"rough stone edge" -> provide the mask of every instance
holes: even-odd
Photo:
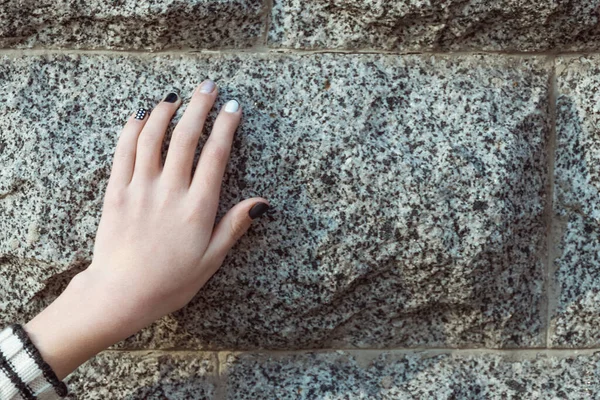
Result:
[[[555,336],[556,325],[554,320],[560,297],[560,286],[556,276],[558,269],[556,261],[560,258],[562,251],[561,246],[562,238],[567,228],[568,218],[558,218],[555,200],[556,193],[554,185],[556,180],[556,175],[555,165],[559,142],[557,120],[557,101],[560,94],[559,81],[562,75],[572,68],[572,64],[582,60],[587,62],[600,61],[600,51],[593,52],[568,52],[561,54],[555,54],[553,58],[553,80],[551,89],[554,93],[551,105],[553,107],[551,140],[554,140],[554,153],[550,155],[553,168],[548,178],[552,180],[551,203],[550,217],[551,224],[548,228],[548,261],[547,311],[546,348],[568,352],[589,351],[600,350],[595,344],[588,346],[556,346],[552,343]]]
[[[500,356],[503,361],[510,362],[533,360],[541,358],[573,359],[582,356],[592,356],[600,352],[600,348],[588,349],[551,349],[547,348],[519,349],[484,349],[417,348],[413,349],[357,349],[341,350],[337,349],[293,350],[236,351],[232,350],[222,351],[170,350],[105,350],[98,354],[107,355],[125,354],[129,357],[156,358],[167,356],[194,356],[199,358],[212,359],[215,366],[214,374],[209,379],[214,385],[215,399],[226,399],[229,382],[228,361],[231,357],[250,356],[267,359],[282,360],[291,356],[299,356],[315,354],[326,355],[348,356],[354,359],[361,368],[368,368],[370,364],[384,354],[388,356],[390,361],[398,360],[406,356],[418,356],[421,360],[442,355],[447,355],[453,358]],[[64,380],[68,384],[68,377]]]
[[[350,56],[368,54],[398,56],[409,56],[413,55],[449,57],[484,56],[538,58],[550,57],[558,59],[563,59],[600,56],[600,50],[588,51],[572,51],[568,50],[560,51],[499,51],[479,49],[454,51],[435,51],[425,50],[421,51],[383,50],[368,48],[346,49],[325,48],[319,49],[275,48],[266,46],[261,42],[262,37],[255,46],[243,48],[227,47],[217,47],[209,49],[197,49],[184,47],[180,48],[169,48],[158,50],[83,48],[60,48],[44,47],[18,48],[0,47],[0,55],[8,55],[12,54],[25,55],[48,54],[62,54],[66,55],[77,54],[96,54],[149,57],[154,57],[164,55],[216,55],[220,54],[273,55],[280,55],[284,54],[293,55],[337,54]]]
[[[388,356],[388,361],[395,361],[407,356],[416,356],[423,360],[442,355],[446,355],[452,358],[484,357],[501,357],[503,362],[534,361],[540,359],[554,358],[560,360],[575,359],[581,356],[594,356],[600,352],[600,348],[592,349],[551,349],[547,348],[535,349],[512,349],[508,350],[482,349],[458,349],[439,348],[435,349],[411,349],[369,350],[343,350],[329,349],[286,351],[223,351],[217,352],[218,366],[218,385],[215,390],[216,399],[227,399],[229,383],[228,363],[235,362],[235,358],[239,356],[251,356],[259,359],[284,360],[288,357],[317,354],[318,355],[326,355],[349,356],[362,368],[367,368],[382,355]]]
[[[267,356],[275,358],[282,358],[293,355],[324,354],[345,354],[369,361],[383,354],[395,356],[418,355],[425,358],[441,355],[450,355],[459,357],[500,356],[510,360],[529,360],[539,356],[557,357],[566,359],[581,356],[593,355],[600,352],[600,347],[576,349],[566,348],[526,348],[504,349],[470,348],[459,349],[449,348],[425,348],[367,349],[315,349],[293,350],[274,350],[240,351],[231,350],[221,351],[188,351],[182,350],[172,351],[168,350],[150,351],[127,351],[131,353],[142,353],[153,352],[161,355],[176,354],[216,354],[219,361],[219,371],[221,376],[225,376],[227,367],[223,361],[232,356]]]
[[[213,385],[216,396],[215,398],[219,400],[218,394],[223,391],[224,386],[220,374],[220,366],[219,353],[212,351],[197,351],[175,350],[116,350],[108,349],[100,352],[82,364],[79,368],[85,368],[85,364],[93,359],[97,356],[104,356],[109,357],[122,355],[134,359],[155,359],[158,366],[160,358],[167,357],[181,358],[182,359],[195,357],[199,359],[205,359],[210,361],[214,368],[212,374],[203,377]],[[64,380],[68,388],[69,386],[69,381],[72,375],[70,373]]]
[[[395,356],[420,355],[424,358],[440,355],[469,356],[501,356],[509,359],[522,360],[532,359],[538,356],[545,356],[561,358],[572,358],[578,356],[592,355],[600,352],[600,347],[579,349],[565,348],[526,348],[504,349],[472,348],[457,349],[453,348],[406,348],[384,349],[314,349],[292,350],[267,350],[247,351],[225,350],[221,351],[179,350],[105,350],[100,353],[104,355],[125,353],[131,357],[145,357],[158,358],[164,356],[196,356],[208,358],[213,356],[217,361],[219,375],[223,377],[226,372],[226,365],[222,362],[229,356],[257,355],[281,358],[293,355],[322,354],[334,353],[338,354],[342,353],[365,359],[374,358],[382,354],[390,354]]]

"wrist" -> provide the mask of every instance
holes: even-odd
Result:
[[[63,379],[81,364],[99,352],[135,333],[146,322],[135,317],[134,306],[120,303],[120,299],[117,295],[118,288],[112,288],[88,269],[74,277],[60,296],[52,303],[24,326],[26,331],[46,362],[52,367],[59,379]]]
[[[128,337],[150,323],[147,313],[143,312],[139,303],[131,301],[132,287],[127,287],[127,281],[123,279],[112,278],[103,273],[92,264],[85,270],[74,276],[61,296],[72,300],[77,299],[80,303],[79,307],[89,316],[89,322],[94,325],[97,330],[113,344]]]

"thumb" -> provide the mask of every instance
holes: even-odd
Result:
[[[242,201],[230,209],[222,218],[214,229],[209,243],[202,259],[202,265],[211,270],[210,275],[214,274],[222,263],[228,252],[240,238],[244,235],[251,225],[253,220],[260,217],[268,210],[270,205],[266,199],[262,198],[251,198]]]

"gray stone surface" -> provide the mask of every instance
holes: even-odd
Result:
[[[108,399],[126,399],[130,400],[143,399],[171,399],[175,400],[190,399],[214,399],[218,388],[218,367],[216,354],[190,353],[150,353],[104,352],[91,359],[81,366],[65,380],[70,393],[69,399],[103,400]]]
[[[600,85],[600,57],[570,57],[557,60],[558,97],[557,102],[557,141],[555,175],[554,224],[556,253],[554,257],[555,275],[556,280],[552,306],[553,310],[551,343],[555,346],[582,347],[600,345],[600,150],[598,136],[600,95],[597,90]]]
[[[600,50],[600,0],[572,1],[566,0],[548,1],[526,0],[456,0],[444,1],[398,0],[315,0],[311,1],[293,0],[274,0],[269,36],[269,44],[274,47],[306,48],[378,49],[399,51],[462,50],[541,51],[550,50]]]
[[[251,46],[260,42],[264,36],[265,20],[262,0],[162,0],[147,2],[129,0],[113,1],[24,0],[20,1],[4,1],[0,3],[0,47],[74,48],[93,49],[101,48],[158,50],[168,48],[189,48],[193,49],[234,47],[238,48]]]
[[[570,355],[536,354],[532,352],[508,353],[501,355],[461,352],[453,354],[442,354],[434,352],[423,352],[415,354],[388,353],[367,355],[339,351],[334,353],[321,353],[285,355],[252,355],[230,356],[222,368],[227,378],[227,398],[232,400],[257,399],[327,399],[331,400],[344,399],[437,399],[442,400],[461,399],[596,399],[600,390],[600,354]]]
[[[25,320],[57,294],[73,274],[88,264],[117,133],[128,115],[140,106],[151,106],[170,90],[178,90],[185,98],[206,75],[221,84],[220,104],[234,96],[245,106],[244,122],[237,135],[225,179],[219,216],[243,198],[261,194],[271,201],[275,209],[257,223],[228,256],[223,267],[188,306],[120,344],[125,348],[148,347],[219,348],[223,349],[426,346],[534,346],[544,345],[542,304],[544,223],[549,66],[543,58],[492,56],[445,57],[356,55],[256,55],[164,56],[53,55],[5,56],[0,60],[0,252],[0,287],[3,292],[1,322]]]

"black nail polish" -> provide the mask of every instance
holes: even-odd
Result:
[[[175,93],[169,93],[165,98],[164,100],[165,102],[174,103],[177,101],[178,97],[179,96]]]
[[[142,120],[143,120],[148,112],[146,109],[142,108],[139,108],[135,115],[135,119]]]
[[[269,205],[265,203],[256,203],[249,211],[249,215],[251,219],[255,219],[261,216],[269,209]]]

